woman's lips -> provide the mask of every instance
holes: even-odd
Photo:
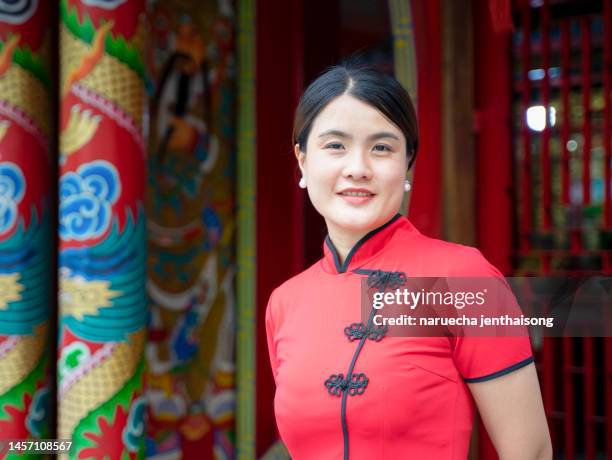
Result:
[[[351,204],[355,204],[357,205],[364,204],[370,201],[374,198],[375,194],[368,191],[355,191],[349,190],[341,192],[337,194],[347,202]]]

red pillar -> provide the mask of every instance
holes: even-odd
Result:
[[[257,262],[257,361],[256,448],[258,458],[277,439],[273,407],[274,386],[266,344],[264,316],[268,299],[272,290],[286,280],[303,269],[303,193],[297,186],[298,178],[291,137],[293,112],[302,89],[301,20],[302,12],[301,1],[270,0],[257,2],[256,13],[256,165],[257,171],[256,200],[257,222],[256,226]]]
[[[476,192],[478,246],[488,260],[505,274],[509,274],[511,269],[512,230],[514,227],[512,201],[512,193],[513,181],[512,177],[511,103],[511,34],[507,32],[494,33],[487,0],[475,0],[474,8],[475,42],[475,109],[479,120],[476,138],[477,173]]]
[[[418,229],[430,237],[442,237],[442,136],[442,120],[441,116],[442,94],[441,66],[442,62],[441,33],[441,0],[424,1],[420,0],[412,0],[411,4],[416,37],[417,79],[418,88],[417,97],[417,113],[419,124],[419,151],[415,165],[414,180],[414,191],[410,200],[409,217]]]

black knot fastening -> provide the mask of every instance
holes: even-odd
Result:
[[[367,334],[367,327],[362,323],[352,323],[351,325],[344,328],[344,334],[348,337],[350,341],[359,340]]]
[[[367,376],[363,373],[351,374],[350,379],[345,379],[343,373],[338,374],[332,374],[325,382],[325,386],[330,394],[336,396],[340,396],[344,391],[348,390],[348,394],[352,396],[356,395],[360,395],[364,392],[369,380]]]
[[[367,282],[369,287],[373,287],[378,288],[381,292],[386,290],[387,288],[396,289],[404,285],[407,279],[407,278],[404,272],[389,272],[381,270],[373,270],[368,276]]]
[[[381,340],[386,334],[388,330],[388,325],[372,325],[368,328],[364,323],[353,323],[349,326],[345,327],[344,332],[350,341],[359,340],[365,336],[369,339],[377,342]]]

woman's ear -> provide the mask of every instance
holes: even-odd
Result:
[[[294,154],[301,172],[302,172],[302,176],[304,173],[304,169],[305,153],[301,151],[299,144],[296,143],[294,146]]]

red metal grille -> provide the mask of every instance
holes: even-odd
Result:
[[[515,275],[612,274],[611,140],[610,135],[611,119],[610,94],[612,87],[612,0],[596,2],[522,0],[515,10],[517,27],[513,39],[514,75],[513,103],[515,138],[515,167],[518,184],[516,197],[517,233],[514,263]],[[608,338],[564,338],[534,340],[545,408],[548,418],[556,458],[612,458],[612,340]]]

